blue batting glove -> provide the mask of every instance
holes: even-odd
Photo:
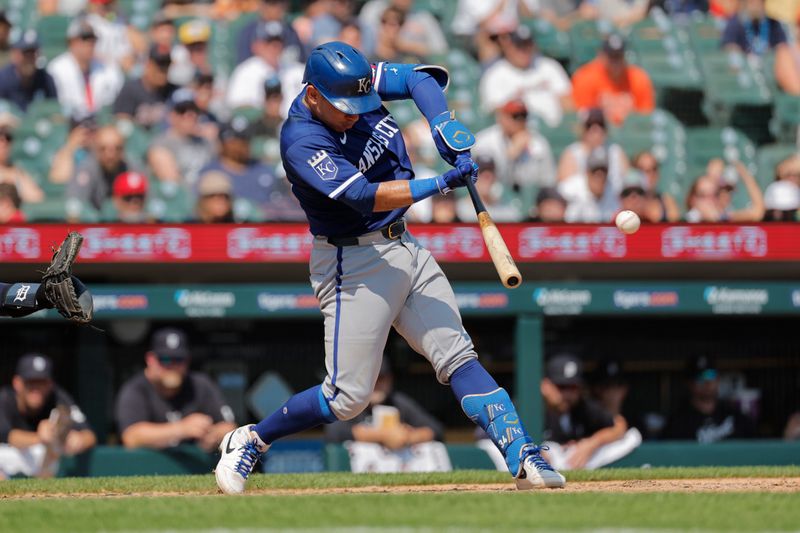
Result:
[[[469,179],[473,182],[477,181],[477,165],[468,157],[463,157],[453,161],[456,165],[454,169],[449,170],[442,175],[437,177],[437,185],[442,195],[450,192],[455,188],[466,186]]]

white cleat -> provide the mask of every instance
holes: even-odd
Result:
[[[254,430],[254,426],[250,425],[240,427],[226,434],[219,446],[221,457],[215,470],[215,476],[218,487],[224,494],[240,494],[244,492],[247,480],[257,460],[268,450],[269,446],[262,441]]]
[[[515,479],[516,485],[519,490],[525,490],[545,488],[564,488],[566,484],[565,477],[558,472],[542,457],[541,452],[542,448],[534,445],[529,445],[522,449],[521,453],[524,457],[521,465],[520,472]]]

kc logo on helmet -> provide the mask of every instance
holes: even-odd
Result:
[[[370,92],[372,84],[372,80],[367,77],[358,79],[358,85],[359,83],[358,92],[366,94]]]
[[[334,162],[327,153],[326,151],[320,150],[314,154],[314,156],[310,159],[306,161],[315,171],[323,181],[328,181],[336,178],[338,172],[338,168]]]

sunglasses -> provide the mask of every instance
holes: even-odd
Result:
[[[121,199],[125,202],[129,203],[138,202],[143,203],[146,196],[142,195],[136,194],[134,195],[125,195],[121,196]]]
[[[528,113],[521,112],[519,113],[515,113],[511,114],[511,118],[516,121],[524,121],[528,119]]]
[[[13,135],[7,134],[0,134],[0,138],[9,143],[13,141],[14,139]]]

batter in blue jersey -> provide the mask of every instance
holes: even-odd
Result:
[[[276,439],[326,423],[354,418],[366,408],[379,373],[387,336],[393,327],[413,348],[430,362],[440,383],[451,387],[466,415],[485,430],[504,457],[518,489],[563,487],[566,480],[547,463],[520,421],[510,397],[480,365],[472,342],[463,325],[451,286],[431,254],[406,229],[402,215],[412,203],[437,194],[447,194],[477,177],[477,168],[469,154],[475,137],[448,109],[444,93],[448,79],[447,70],[436,66],[380,63],[372,67],[359,51],[344,43],[334,42],[317,47],[309,56],[304,75],[306,86],[294,101],[281,133],[281,156],[292,189],[306,213],[314,239],[310,263],[310,281],[324,317],[326,377],[322,383],[290,398],[279,410],[257,424],[247,424],[226,435],[219,447],[222,455],[215,472],[218,486],[225,493],[242,493],[254,464]],[[440,155],[454,167],[441,176],[415,180],[399,127],[381,101],[412,99],[428,121]]]

